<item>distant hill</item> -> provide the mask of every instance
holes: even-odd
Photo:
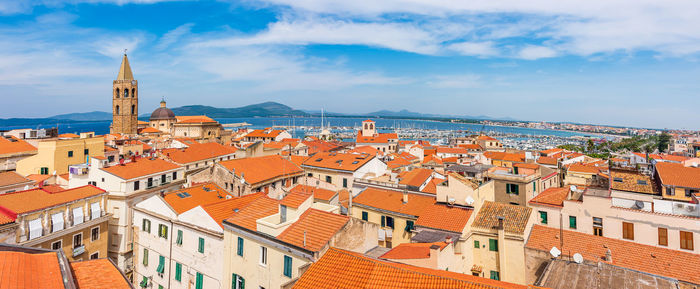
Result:
[[[112,120],[112,114],[107,112],[97,111],[92,112],[78,113],[73,113],[57,115],[48,118],[52,119],[65,120],[85,121],[89,121]]]
[[[198,105],[194,105],[171,108],[176,115],[206,115],[213,118],[225,118],[248,117],[264,117],[287,116],[308,116],[309,114],[300,110],[295,110],[288,106],[275,102],[263,102],[265,103],[256,104],[235,108],[219,108],[208,106]]]
[[[403,109],[404,110],[396,111],[382,110],[365,114],[368,116],[389,117],[400,117],[423,118],[459,118],[463,119],[484,120],[502,120],[515,121],[515,119],[508,117],[494,117],[482,115],[477,116],[461,115],[453,115],[431,114],[426,114],[415,112],[410,111]]]

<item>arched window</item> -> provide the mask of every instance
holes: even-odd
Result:
[[[118,104],[115,109],[115,114],[119,115],[120,113],[120,108]]]
[[[124,98],[128,98],[129,97],[129,93],[128,89],[124,89]]]
[[[370,129],[374,129],[374,125],[372,124],[370,124]]]
[[[118,87],[116,90],[116,98],[120,98],[120,91]]]
[[[135,105],[132,105],[131,108],[131,113],[132,115],[135,114]]]
[[[364,126],[365,129],[368,129],[368,124],[365,123]]]
[[[131,90],[131,96],[134,97],[135,97],[135,90],[133,87]]]

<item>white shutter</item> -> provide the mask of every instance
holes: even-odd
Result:
[[[378,240],[380,241],[384,241],[385,239],[385,230],[381,229],[378,229]]]
[[[96,203],[91,203],[90,208],[91,206],[91,220],[94,219],[99,218],[101,215],[101,211],[100,207],[99,202],[94,202]]]
[[[42,236],[42,231],[43,231],[41,219],[37,218],[38,219],[30,220],[29,223],[29,240],[34,239]]]
[[[72,214],[73,212],[73,225],[77,225],[83,223],[84,221],[83,207],[78,207],[78,208],[74,208]]]
[[[393,229],[386,229],[386,234],[387,238],[391,238],[392,237]]]
[[[61,212],[59,213],[58,213],[51,215],[52,225],[52,232],[56,232],[64,229],[64,222],[63,213]]]

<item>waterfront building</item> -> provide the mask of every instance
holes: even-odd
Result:
[[[358,131],[356,141],[356,145],[361,146],[370,146],[384,153],[398,152],[398,135],[395,133],[378,133],[374,121],[370,120],[366,120],[362,122],[362,130]]]
[[[91,157],[104,157],[104,138],[101,136],[94,136],[94,133],[81,133],[81,135],[69,138],[63,138],[44,140],[39,141],[36,154],[17,161],[16,172],[25,176],[33,174],[40,174],[45,175],[54,174],[58,175],[68,173],[68,166],[87,163]]]
[[[26,190],[36,187],[36,181],[24,177],[20,175],[13,171],[8,171],[6,172],[0,172],[0,194],[10,193],[17,191]]]
[[[320,152],[313,155],[303,162],[302,167],[308,176],[316,178],[335,185],[340,188],[350,189],[353,185],[353,181],[358,178],[368,178],[382,176],[387,170],[386,164],[373,155],[365,154],[342,153],[334,152]]]
[[[284,139],[292,138],[291,134],[290,134],[285,130],[276,129],[268,128],[263,129],[254,130],[248,133],[244,137],[244,141],[250,143],[260,141],[264,142],[262,143],[277,142],[281,141]]]

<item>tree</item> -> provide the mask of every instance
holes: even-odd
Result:
[[[670,141],[671,137],[672,136],[665,132],[664,132],[660,135],[659,135],[657,144],[657,148],[659,151],[660,152],[665,152],[668,148]]]

